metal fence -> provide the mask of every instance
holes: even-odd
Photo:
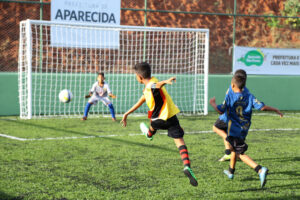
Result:
[[[300,48],[300,4],[299,0],[253,0],[249,1],[239,0],[216,0],[212,1],[202,0],[175,0],[171,1],[161,0],[121,0],[121,25],[174,27],[189,28],[210,28],[210,42],[209,63],[210,73],[230,73],[232,70],[232,45],[256,47],[279,48]],[[19,27],[20,21],[27,19],[37,19],[50,20],[50,8],[51,0],[12,1],[8,0],[0,0],[0,72],[16,72],[18,63]]]

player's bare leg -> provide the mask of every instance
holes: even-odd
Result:
[[[237,155],[236,152],[232,151],[231,150],[231,154],[230,165],[229,170],[224,170],[224,172],[228,177],[229,179],[233,179],[234,175],[235,167],[236,163],[236,159]]]
[[[260,179],[261,185],[261,187],[265,187],[263,186],[265,185],[267,180],[266,179],[267,175],[269,170],[265,167],[263,167],[260,165],[259,165],[255,162],[247,155],[243,154],[244,155],[239,155],[239,157],[242,161],[255,170],[258,174]]]
[[[227,135],[225,131],[222,130],[217,128],[218,127],[213,126],[213,131],[223,138],[225,141],[227,136]]]
[[[224,143],[225,149],[230,149],[230,145],[229,142],[226,141],[226,139],[223,139]]]
[[[194,174],[191,168],[190,163],[188,151],[183,138],[174,138],[174,141],[176,146],[179,150],[180,151],[180,155],[184,165],[184,169],[183,171],[185,175],[189,178],[190,182],[191,185],[196,186],[198,185],[197,179]]]
[[[253,161],[248,155],[242,154],[240,154],[238,155],[241,160],[249,166],[254,169],[258,164]]]
[[[229,161],[231,156],[230,155],[231,151],[230,153],[230,146],[228,142],[226,141],[227,133],[224,131],[214,126],[213,127],[213,131],[223,138],[224,145],[225,147],[225,153],[223,157],[218,160],[218,161],[222,162],[227,161]]]
[[[232,157],[230,161],[230,168],[235,169],[237,155],[236,152],[232,151],[231,153]]]

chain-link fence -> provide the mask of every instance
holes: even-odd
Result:
[[[230,73],[232,70],[232,50],[233,44],[240,46],[282,48],[300,48],[300,4],[299,0],[253,0],[249,1],[239,0],[216,0],[212,1],[200,0],[175,0],[171,1],[161,0],[121,0],[121,25],[174,27],[191,28],[210,28],[210,42],[209,63],[210,73]],[[37,19],[50,20],[50,6],[51,0],[12,1],[6,0],[0,0],[0,72],[16,72],[18,63],[19,25],[20,21],[28,19]]]

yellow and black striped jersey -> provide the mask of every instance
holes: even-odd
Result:
[[[144,91],[143,91],[146,101],[147,105],[150,109],[148,117],[152,119],[152,120],[159,119],[166,120],[172,117],[178,113],[180,112],[180,111],[173,101],[165,88],[165,87],[160,88],[156,88],[156,83],[159,81],[154,77],[152,77],[150,81],[145,87]]]

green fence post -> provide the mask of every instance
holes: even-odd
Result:
[[[143,60],[145,63],[146,55],[146,33],[144,30],[143,48]],[[145,7],[144,18],[144,26],[147,26],[147,0],[145,0],[144,2],[145,6],[144,4]]]
[[[236,26],[236,13],[237,15],[236,10],[236,5],[237,7],[236,2],[237,4],[236,0],[234,0],[234,8],[233,23],[233,38],[232,53],[232,73],[233,73],[234,57],[234,50],[235,42]]]

